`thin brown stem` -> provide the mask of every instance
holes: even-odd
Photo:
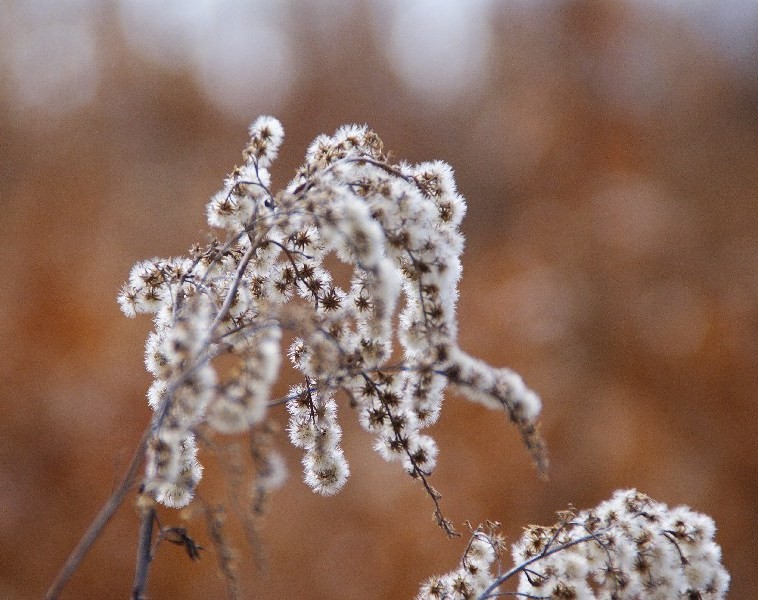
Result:
[[[429,484],[427,477],[430,474],[425,472],[419,467],[399,434],[396,431],[394,434],[395,440],[400,446],[408,458],[412,466],[411,476],[420,480],[435,507],[434,514],[435,519],[439,527],[443,529],[449,538],[461,536],[455,529],[451,521],[444,516],[439,501],[441,497],[440,493]],[[377,383],[367,375],[365,371],[361,371],[362,378],[374,389],[377,396],[388,416],[392,419],[392,410],[385,398],[383,392]]]
[[[368,164],[376,167],[392,175],[405,180],[406,181],[418,185],[412,177],[404,174],[394,167],[386,162],[377,160],[365,155],[354,157],[355,158],[346,158],[340,162],[345,162],[363,164]]]
[[[68,558],[45,595],[45,600],[54,600],[59,597],[64,587],[102,532],[105,526],[122,503],[127,494],[132,488],[136,478],[137,472],[142,462],[146,452],[148,441],[151,435],[151,430],[149,426],[144,433],[121,482],[101,509]]]
[[[142,512],[136,561],[135,576],[132,592],[132,600],[142,600],[145,598],[144,591],[146,588],[150,562],[152,559],[152,542],[153,526],[156,512],[154,506],[151,501],[150,504],[144,508]]]
[[[528,572],[531,565],[545,558],[579,544],[594,540],[596,540],[596,534],[592,534],[575,539],[561,544],[550,549],[547,545],[544,550],[538,554],[526,560],[495,579],[492,583],[478,598],[478,600],[484,600],[501,595],[495,592],[505,582],[512,577],[521,572]]]
[[[209,329],[213,333],[218,325],[226,318],[233,302],[242,277],[256,249],[252,244],[247,250],[241,259],[234,278],[226,297],[223,305],[220,309]]]

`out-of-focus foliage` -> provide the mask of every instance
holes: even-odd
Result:
[[[593,506],[619,487],[635,487],[668,504],[685,504],[714,517],[734,598],[748,597],[756,582],[753,566],[758,530],[751,513],[758,490],[755,417],[758,352],[758,18],[752,4],[633,1],[471,2],[468,21],[485,29],[467,31],[457,10],[441,4],[426,18],[408,24],[398,2],[325,2],[183,3],[111,2],[17,2],[0,5],[0,350],[0,540],[0,597],[37,599],[119,476],[149,416],[141,346],[147,330],[121,318],[115,298],[124,274],[139,257],[182,253],[203,227],[202,208],[244,141],[244,127],[258,113],[275,113],[287,127],[289,141],[272,175],[278,188],[302,160],[301,150],[316,134],[346,122],[368,122],[399,155],[414,162],[438,157],[450,163],[470,207],[463,228],[468,238],[459,306],[461,346],[491,363],[514,365],[544,399],[544,434],[551,452],[551,481],[539,481],[504,426],[452,396],[434,432],[442,456],[432,483],[443,493],[445,514],[459,522],[497,519],[512,542],[526,523],[551,521],[554,510],[566,505]],[[353,475],[339,498],[321,499],[293,477],[277,496],[260,537],[269,555],[266,572],[257,572],[239,535],[243,585],[261,597],[411,598],[423,579],[456,563],[463,548],[444,539],[430,518],[426,496],[373,454],[357,429],[344,437]],[[122,597],[133,575],[136,516],[127,507],[113,522],[68,589],[71,597]],[[190,564],[179,548],[162,548],[151,581],[153,598],[199,598],[222,593],[211,553]],[[199,492],[212,499],[225,480],[208,476]],[[202,546],[207,536],[190,522],[190,532]],[[460,440],[460,420],[477,435]],[[299,456],[293,451],[285,456],[296,473]]]

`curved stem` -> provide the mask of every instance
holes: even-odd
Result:
[[[593,540],[597,541],[595,533],[570,541],[549,549],[549,544],[542,552],[535,556],[514,567],[505,573],[497,577],[491,584],[478,598],[478,600],[485,600],[501,594],[494,593],[498,588],[509,579],[515,575],[523,571],[528,571],[528,567],[541,560],[556,553],[567,549],[578,544]]]

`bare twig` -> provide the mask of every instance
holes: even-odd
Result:
[[[596,540],[596,534],[592,534],[571,540],[554,547],[546,546],[544,550],[533,557],[514,567],[505,573],[496,578],[492,583],[478,598],[482,600],[500,595],[495,593],[498,588],[510,578],[523,571],[529,571],[528,567],[537,562],[556,553],[563,551],[573,546],[592,540]]]
[[[108,500],[97,515],[61,569],[45,595],[45,600],[54,600],[59,597],[64,587],[93,545],[110,519],[123,502],[125,497],[134,485],[135,479],[146,452],[148,441],[151,435],[151,429],[149,426],[144,432],[125,474],[119,485],[113,492]]]
[[[152,559],[152,551],[151,553],[153,527],[155,516],[155,507],[150,499],[149,504],[143,507],[142,511],[136,562],[135,575],[132,591],[132,600],[143,600],[145,597],[143,593],[146,588],[149,568],[150,563]]]

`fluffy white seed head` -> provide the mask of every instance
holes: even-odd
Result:
[[[250,139],[248,146],[244,150],[243,154],[247,160],[254,163],[260,167],[266,168],[275,160],[284,137],[284,130],[281,124],[276,118],[269,116],[259,116],[251,125],[249,129]]]
[[[712,538],[714,531],[705,525],[702,536],[687,534],[711,520],[685,507],[670,508],[632,489],[617,491],[611,499],[590,510],[568,515],[564,520],[551,527],[530,526],[512,549],[514,563],[521,564],[530,560],[530,573],[540,574],[539,578],[522,576],[518,591],[524,595],[569,593],[579,598],[595,598],[590,586],[592,582],[620,600],[632,600],[639,597],[664,599],[696,597],[718,599],[725,597],[730,577],[720,562],[720,551]]]
[[[422,431],[437,421],[448,381],[474,401],[507,413],[542,468],[545,454],[535,424],[540,408],[539,398],[512,371],[495,369],[466,355],[457,345],[456,307],[464,238],[458,229],[466,208],[449,165],[437,160],[414,165],[389,161],[380,138],[365,125],[348,125],[313,141],[296,176],[281,193],[271,191],[270,168],[283,140],[284,130],[274,117],[262,116],[252,123],[242,165],[233,169],[206,205],[207,222],[221,238],[192,249],[187,257],[143,260],[135,264],[117,300],[125,314],[152,313],[155,327],[145,346],[145,366],[155,379],[147,398],[155,412],[153,427],[166,447],[153,447],[147,476],[154,498],[176,507],[189,499],[201,473],[194,449],[190,461],[178,446],[206,426],[229,435],[265,426],[282,357],[281,339],[284,329],[293,341],[287,353],[302,382],[287,398],[289,440],[304,451],[304,480],[316,491],[327,495],[340,490],[350,472],[340,446],[342,434],[336,411],[337,392],[345,391],[363,427],[376,437],[375,449],[386,459],[398,462],[414,477],[426,478],[436,465],[438,450],[434,440]],[[470,568],[448,579],[454,591],[479,589],[480,579],[472,553]]]

